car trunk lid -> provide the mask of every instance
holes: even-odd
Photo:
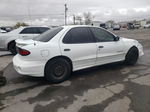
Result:
[[[31,39],[29,40],[17,39],[16,42],[16,46],[19,47],[23,47],[24,46],[34,44],[35,46],[38,42]]]

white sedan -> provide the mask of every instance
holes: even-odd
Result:
[[[0,34],[0,50],[7,50],[11,52],[11,53],[15,55],[16,53],[16,45],[15,40],[19,38],[24,39],[24,40],[31,39],[36,36],[37,36],[50,29],[49,27],[45,27],[31,26],[27,26],[25,27],[21,27],[17,29],[11,31],[7,33]]]
[[[145,26],[144,24],[144,28],[150,28],[150,24],[146,24]]]
[[[63,81],[67,79],[70,75],[72,71],[76,71],[82,69],[109,63],[121,61],[125,61],[127,64],[134,65],[137,61],[140,56],[144,55],[142,45],[136,40],[119,37],[109,32],[104,29],[98,27],[88,26],[61,26],[63,27],[58,27],[48,31],[39,36],[32,40],[25,40],[27,41],[18,40],[16,41],[18,49],[18,53],[13,59],[13,63],[14,67],[18,73],[25,75],[40,77],[45,77],[49,81],[54,83],[58,83]]]

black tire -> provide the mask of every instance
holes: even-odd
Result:
[[[132,47],[128,52],[125,58],[125,63],[129,65],[133,65],[136,64],[137,60],[138,60],[139,54],[138,48],[134,47]]]
[[[53,83],[59,83],[64,81],[69,78],[69,77],[71,73],[71,67],[70,63],[66,60],[62,58],[57,58],[55,59],[54,59],[50,61],[46,64],[45,71],[45,78],[49,81]]]
[[[16,45],[15,41],[13,42],[11,42],[8,47],[8,50],[14,55],[18,54],[17,53],[16,49]]]

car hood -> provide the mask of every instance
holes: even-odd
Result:
[[[24,27],[21,27],[19,28],[6,33],[0,33],[0,37],[6,37],[17,36],[23,28]]]
[[[16,35],[11,33],[0,33],[0,38],[3,37],[10,37],[15,36],[16,38]]]
[[[134,45],[140,44],[139,43],[137,40],[133,39],[125,38],[121,37],[120,40],[121,38],[123,42],[124,41],[126,43],[132,43]]]
[[[126,38],[122,37],[119,38],[123,40],[122,41],[130,42],[134,42],[135,41],[136,42],[138,40]]]

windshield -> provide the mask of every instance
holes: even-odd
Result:
[[[48,42],[50,40],[64,28],[62,27],[59,27],[51,29],[40,35],[34,38],[33,40],[44,42]]]

